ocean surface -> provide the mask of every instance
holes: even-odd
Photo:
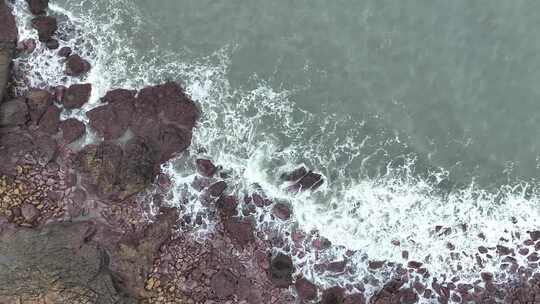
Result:
[[[496,270],[500,261],[496,257],[480,269],[474,257],[477,246],[513,245],[522,241],[514,234],[540,228],[540,203],[537,181],[540,164],[540,45],[539,18],[540,2],[520,0],[391,1],[371,0],[354,1],[170,0],[53,0],[50,7],[60,22],[60,40],[86,56],[94,67],[85,81],[93,84],[92,102],[81,111],[67,112],[63,115],[82,117],[109,88],[136,87],[179,79],[203,112],[190,152],[163,168],[175,179],[168,202],[197,215],[205,210],[188,187],[194,173],[191,160],[207,156],[223,167],[236,183],[231,190],[239,195],[256,188],[274,200],[291,204],[294,216],[287,224],[266,222],[258,225],[283,230],[317,231],[336,245],[330,259],[349,249],[361,252],[353,261],[357,271],[348,278],[327,277],[313,272],[314,256],[303,257],[305,275],[323,285],[342,284],[370,274],[382,282],[391,276],[390,272],[374,274],[366,269],[367,259],[402,263],[401,250],[408,250],[412,260],[422,261],[433,275],[459,276],[463,281],[474,281],[482,270]],[[50,57],[46,63],[39,55],[19,61],[22,70],[32,66],[30,84],[39,88],[82,81],[61,76],[62,64],[49,50]],[[324,175],[326,184],[316,191],[291,195],[279,175],[302,164]],[[15,6],[22,37],[34,37],[25,6],[20,0]],[[446,244],[451,241],[463,256],[452,260]],[[202,234],[212,228],[211,221],[198,228]],[[436,225],[451,228],[447,234],[439,234]]]

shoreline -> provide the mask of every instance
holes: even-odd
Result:
[[[171,181],[160,169],[161,165],[187,150],[200,113],[196,105],[178,84],[171,82],[135,91],[114,89],[101,98],[101,104],[87,113],[90,122],[86,124],[76,119],[60,120],[62,109],[79,109],[88,102],[93,84],[57,87],[48,91],[29,88],[29,94],[5,99],[0,108],[1,193],[9,199],[0,209],[0,253],[17,265],[16,270],[1,273],[11,285],[0,289],[0,302],[15,303],[16,298],[28,297],[28,303],[119,303],[227,303],[312,303],[365,303],[364,284],[372,284],[365,278],[354,286],[321,288],[303,277],[294,275],[295,269],[291,256],[304,254],[310,250],[323,254],[331,245],[314,233],[299,232],[284,236],[274,231],[255,230],[256,210],[271,210],[274,221],[287,221],[292,211],[289,206],[274,202],[259,192],[239,197],[227,193],[228,178],[208,159],[197,159],[198,176],[191,186],[199,191],[202,204],[208,206],[217,222],[215,229],[202,243],[185,232],[191,220],[182,216],[182,209],[161,206]],[[478,248],[481,254],[497,253],[508,266],[509,276],[518,272],[519,278],[502,283],[494,282],[494,274],[482,273],[480,282],[466,284],[447,278],[440,283],[435,279],[429,287],[418,279],[429,278],[429,271],[416,261],[399,264],[393,262],[370,260],[370,268],[375,272],[389,269],[397,274],[388,282],[377,282],[382,289],[369,299],[369,303],[416,303],[422,299],[442,302],[480,301],[490,303],[500,300],[533,299],[540,296],[540,276],[518,265],[514,256],[525,254],[531,263],[537,263],[540,246],[540,232],[533,231],[525,241],[524,248]],[[16,42],[15,23],[4,2],[0,3],[1,30],[0,42],[0,76],[9,72],[1,62],[9,62],[15,53],[33,52],[36,44],[42,43],[65,59],[65,75],[82,78],[92,68],[86,59],[55,43],[56,21],[47,16],[46,0],[31,0],[34,23],[40,39]],[[321,176],[302,167],[282,179],[291,183],[291,192],[315,189],[324,182]],[[347,262],[350,256],[345,255],[332,262],[322,262],[317,270],[337,276],[352,271]],[[103,139],[80,148],[78,142],[90,129]],[[45,267],[44,274],[24,273],[26,265]],[[50,235],[53,242],[44,243],[43,235]],[[73,273],[68,267],[78,269],[82,275]],[[62,259],[68,259],[67,265],[58,265]],[[292,238],[293,244],[287,244],[286,237]],[[55,282],[48,287],[41,281]]]

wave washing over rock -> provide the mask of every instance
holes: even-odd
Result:
[[[137,23],[137,12],[121,1],[109,1],[107,19],[91,11],[72,13],[45,0],[0,2],[0,88],[3,93],[12,57],[11,81],[0,105],[0,253],[0,303],[466,303],[532,303],[540,301],[540,275],[538,271],[540,244],[538,193],[528,185],[504,186],[496,194],[472,186],[446,191],[443,186],[447,179],[440,170],[426,177],[415,176],[412,160],[395,166],[390,159],[386,172],[377,178],[348,176],[347,165],[360,158],[363,163],[379,157],[377,151],[366,153],[374,144],[357,132],[336,141],[332,131],[340,126],[330,118],[320,125],[324,138],[309,137],[288,97],[288,92],[276,92],[263,83],[253,90],[233,90],[226,80],[227,49],[195,64],[185,63],[173,54],[160,54],[157,50],[141,61],[113,26],[129,19]],[[317,145],[336,146],[334,156],[317,155]],[[292,146],[279,149],[278,136],[293,137]],[[266,129],[259,121],[278,121],[283,130]],[[303,120],[315,119],[302,113]],[[86,3],[78,1],[73,9]]]

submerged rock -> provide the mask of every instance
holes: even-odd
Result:
[[[32,14],[36,15],[40,15],[45,14],[48,7],[48,0],[27,0],[28,5],[30,10]]]
[[[317,286],[303,277],[298,277],[295,282],[295,286],[298,296],[300,300],[306,300],[308,301],[315,300],[317,296]]]
[[[73,54],[68,57],[66,61],[66,66],[65,71],[66,75],[73,76],[80,76],[90,71],[91,67],[90,63],[82,58],[78,55],[77,54]]]
[[[72,109],[81,107],[89,101],[92,89],[91,84],[74,84],[69,87],[64,94],[62,100],[63,106],[67,109]]]
[[[50,40],[57,30],[58,28],[57,22],[56,18],[49,16],[39,16],[32,19],[32,27],[38,31],[38,40],[45,43]]]
[[[281,203],[276,203],[273,208],[272,211],[273,215],[282,220],[287,220],[289,219],[291,215],[291,211],[289,207],[285,204]]]
[[[208,177],[212,177],[216,171],[216,168],[214,164],[210,160],[206,159],[197,159],[196,161],[196,165],[198,173],[203,176]]]
[[[71,48],[66,46],[67,47],[63,47],[57,52],[58,56],[67,58],[68,57],[71,55],[72,51],[72,49]]]

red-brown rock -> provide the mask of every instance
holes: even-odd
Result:
[[[133,104],[131,100],[127,99],[122,101],[107,104],[93,109],[86,113],[90,121],[90,126],[101,136],[106,140],[115,139],[121,137],[127,130],[130,124],[131,116],[133,112]],[[159,129],[159,127],[156,120],[156,124],[153,128]]]
[[[39,16],[32,19],[32,27],[38,31],[39,42],[46,42],[50,40],[55,33],[58,28],[56,18],[49,16]]]
[[[321,304],[339,304],[343,303],[345,291],[343,288],[339,287],[335,286],[337,287],[332,287],[323,291],[322,300],[321,299]]]
[[[32,123],[37,124],[43,115],[50,105],[52,105],[52,100],[51,96],[48,91],[43,90],[33,89],[28,93],[27,98],[27,104],[29,109],[30,119]]]
[[[47,14],[46,13],[46,11],[48,7],[48,0],[27,0],[28,5],[30,10],[32,14],[37,15]]]
[[[211,177],[215,174],[216,169],[215,165],[210,160],[206,159],[197,159],[196,161],[196,165],[198,173],[203,176],[207,177]]]
[[[57,107],[54,105],[50,105],[46,110],[39,121],[39,129],[43,132],[50,134],[54,134],[58,132],[59,127],[61,110]]]
[[[73,54],[68,57],[66,61],[66,66],[65,71],[66,75],[73,76],[80,76],[90,71],[91,67],[90,63],[82,58],[78,55],[77,54]]]
[[[91,84],[74,84],[69,87],[64,94],[62,101],[63,105],[66,109],[72,109],[81,107],[89,101],[92,92],[92,88]]]
[[[303,277],[298,277],[295,282],[295,286],[298,296],[300,300],[315,300],[317,296],[317,286]]]
[[[72,53],[72,49],[70,47],[64,46],[66,47],[63,47],[57,52],[58,56],[66,58],[69,57]]]
[[[309,172],[305,175],[293,185],[289,187],[289,190],[295,192],[300,191],[315,190],[320,187],[323,183],[324,181],[321,175],[313,172]]]
[[[213,275],[210,283],[212,290],[216,296],[220,299],[224,299],[228,297],[233,295],[236,291],[238,284],[238,279],[230,271],[226,270],[221,270]]]
[[[280,203],[276,203],[272,209],[272,211],[273,215],[282,220],[287,220],[290,218],[291,212],[290,208],[286,204]]]
[[[78,120],[74,118],[70,118],[60,123],[60,130],[61,128],[63,138],[66,143],[71,143],[78,139],[84,135],[86,128],[84,124]]]
[[[16,126],[25,125],[29,118],[29,114],[27,105],[24,99],[20,98],[0,103],[0,127],[11,127]]]
[[[48,49],[53,50],[57,49],[59,48],[59,44],[58,40],[54,39],[49,39],[45,44]]]
[[[236,243],[242,247],[255,240],[254,235],[254,225],[250,220],[246,219],[241,219],[237,217],[232,217],[225,219],[223,225],[225,230],[231,239]]]
[[[288,288],[292,283],[292,275],[294,271],[294,266],[291,257],[283,254],[279,253],[271,259],[269,273],[270,278],[276,287],[281,288]]]

